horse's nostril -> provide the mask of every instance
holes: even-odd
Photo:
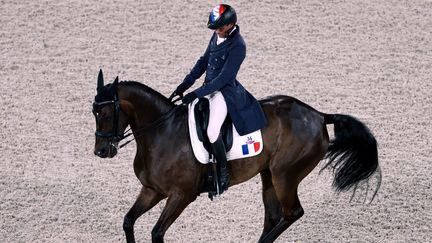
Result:
[[[99,156],[100,157],[105,157],[107,152],[108,151],[104,148],[100,148],[102,149],[96,150],[94,151],[95,155]]]

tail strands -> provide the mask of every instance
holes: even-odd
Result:
[[[381,171],[378,165],[378,160],[377,143],[373,135],[367,127],[361,122],[355,118],[347,115],[329,115],[325,114],[325,124],[334,124],[334,130],[335,138],[331,140],[326,156],[327,161],[321,171],[329,167],[334,175],[333,185],[337,191],[347,191],[353,188],[354,190],[351,200],[353,199],[360,185],[365,183],[367,184],[366,195],[369,188],[369,180],[372,175],[376,173],[378,175],[377,180],[378,181],[371,200],[372,201],[376,195],[381,183]]]

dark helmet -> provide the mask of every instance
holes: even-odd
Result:
[[[213,29],[214,30],[219,28],[227,24],[234,23],[238,22],[237,21],[237,16],[235,10],[230,6],[226,4],[221,4],[213,8],[209,15],[209,20],[207,26],[209,29]]]

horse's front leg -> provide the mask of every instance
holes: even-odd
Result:
[[[123,224],[123,229],[126,235],[126,239],[128,243],[135,243],[134,230],[134,225],[136,220],[143,214],[149,210],[159,202],[165,197],[152,189],[147,187],[142,187],[142,188],[134,204],[125,216]]]
[[[164,243],[164,237],[165,233],[172,224],[179,216],[188,205],[196,199],[196,194],[191,194],[190,192],[187,194],[183,192],[177,192],[172,194],[168,197],[167,202],[157,222],[152,231],[152,243]]]

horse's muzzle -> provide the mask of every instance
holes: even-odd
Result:
[[[94,153],[97,156],[101,158],[113,158],[117,153],[117,149],[115,145],[111,144],[107,146],[103,146],[99,148],[95,148]]]

